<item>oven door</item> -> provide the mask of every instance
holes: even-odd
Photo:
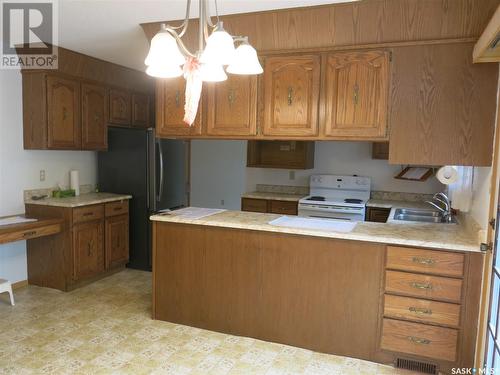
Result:
[[[343,208],[333,206],[313,205],[303,204],[299,204],[298,211],[298,216],[316,218],[347,221],[364,221],[365,217],[365,208],[345,207],[341,207]]]

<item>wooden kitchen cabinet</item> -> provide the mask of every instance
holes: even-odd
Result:
[[[273,199],[263,199],[249,198],[241,197],[241,210],[250,212],[271,213],[286,215],[298,215],[298,201],[289,201]]]
[[[156,114],[156,119],[157,123],[156,130],[156,134],[160,137],[201,135],[201,123],[203,100],[200,100],[197,115],[194,123],[190,126],[184,122],[185,94],[186,82],[183,76],[176,78],[157,80],[156,103],[157,103]]]
[[[35,285],[68,291],[122,269],[129,259],[129,217],[128,200],[121,200],[100,204],[95,204],[72,208],[29,204],[25,206],[26,214],[30,216],[47,218],[62,219],[62,229],[59,233],[52,236],[30,239],[27,244],[28,272],[28,283]]]
[[[150,100],[149,95],[145,94],[137,93],[132,93],[132,121],[131,123],[132,127],[147,128],[151,126],[150,113]]]
[[[74,246],[74,277],[77,281],[97,274],[103,271],[105,267],[104,260],[104,243],[103,239],[104,227],[102,221],[97,220],[92,222],[82,223],[74,226],[73,230]]]
[[[207,135],[232,135],[251,136],[256,135],[257,130],[256,126],[257,110],[257,76],[233,75],[229,74],[227,81],[210,84],[208,86],[207,126],[206,131]]]
[[[325,105],[325,135],[329,137],[362,139],[363,138],[386,138],[388,111],[389,76],[389,51],[357,51],[355,52],[341,52],[329,54],[326,61],[326,91],[324,99]]]
[[[389,142],[375,142],[373,143],[372,144],[372,159],[381,160],[388,160],[389,158]]]
[[[109,105],[109,97],[108,90],[103,86],[86,83],[82,83],[81,87],[82,103],[82,148],[88,150],[107,150],[107,125]]]
[[[129,256],[129,217],[127,213],[126,215],[122,215],[106,218],[105,224],[106,240],[105,238],[106,250],[105,258],[106,260],[106,268],[110,268],[114,266],[127,263]]]
[[[464,165],[491,166],[495,118],[498,68],[495,64],[472,64],[473,43],[455,43],[453,44],[414,46],[394,49],[392,66],[391,113],[391,128],[389,152],[389,163],[394,164],[431,165]]]
[[[47,103],[47,121],[48,149],[79,149],[81,146],[81,130],[80,107],[80,84],[78,81],[52,75],[46,77],[46,85],[47,89],[46,93]]]
[[[375,222],[379,222],[383,223],[387,222],[391,209],[389,208],[370,207],[366,207],[366,220],[364,221]]]
[[[270,57],[265,60],[263,83],[264,87],[264,116],[262,132],[265,136],[275,136],[308,137],[318,135],[318,115],[320,80],[320,55],[302,55],[300,56]]]
[[[110,92],[110,99],[109,122],[113,124],[120,125],[125,125],[130,126],[132,118],[131,98],[131,94],[125,90],[113,89]]]
[[[247,146],[247,167],[266,168],[295,169],[310,169],[314,168],[315,143],[312,141],[275,141],[257,140],[255,141],[248,141]]]

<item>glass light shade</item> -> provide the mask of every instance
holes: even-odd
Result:
[[[247,43],[244,43],[236,48],[235,57],[233,61],[227,68],[227,72],[233,74],[250,75],[259,74],[263,73],[263,69],[258,59],[257,52],[252,46]]]
[[[235,53],[235,49],[233,39],[227,32],[222,29],[216,29],[209,37],[207,40],[207,43],[200,60],[203,63],[224,65],[228,65],[232,62]]]
[[[183,72],[179,65],[160,65],[154,64],[156,65],[151,65],[147,67],[146,72],[150,76],[158,78],[172,78],[182,76]]]
[[[185,62],[185,58],[180,51],[175,39],[168,31],[160,31],[152,38],[149,52],[145,60],[145,65],[147,66],[176,65],[183,65]]]
[[[202,81],[209,82],[219,82],[227,80],[227,76],[223,69],[222,65],[214,64],[201,64],[200,69],[200,74]]]

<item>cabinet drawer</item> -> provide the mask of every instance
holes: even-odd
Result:
[[[454,329],[425,325],[425,324],[406,322],[389,319],[384,319],[383,324],[381,344],[382,349],[432,358],[440,360],[454,361],[456,356],[458,331]]]
[[[411,296],[454,302],[460,302],[461,296],[462,280],[433,276],[392,271],[386,271],[386,281],[385,292],[399,293]]]
[[[36,228],[24,229],[12,231],[1,235],[0,244],[5,243],[24,240],[27,240],[43,236],[47,236],[61,232],[61,224],[53,224],[49,225],[43,226]]]
[[[265,213],[267,212],[267,200],[261,199],[246,198],[242,198],[242,211],[258,212]]]
[[[297,202],[287,201],[271,200],[270,203],[270,212],[273,213],[280,214],[293,215],[297,215],[298,208],[298,204]]]
[[[73,224],[75,224],[100,219],[104,217],[104,206],[101,204],[97,205],[94,205],[81,207],[73,209]]]
[[[430,323],[440,324],[459,327],[460,305],[455,304],[405,297],[390,295],[385,295],[384,310],[384,316],[393,318],[413,320]]]
[[[124,201],[119,201],[107,203],[105,205],[105,215],[106,217],[119,215],[126,214],[129,212],[128,200],[122,200]]]
[[[381,349],[390,350],[396,352],[412,354],[425,357],[434,358],[439,360],[454,361],[456,357],[458,332],[456,329],[430,326],[425,324],[405,322],[389,319],[384,319],[382,330],[382,336]]]
[[[463,276],[464,260],[464,254],[447,252],[443,251],[438,251],[399,247],[387,246],[387,268],[408,271],[423,272],[425,273],[459,277]]]

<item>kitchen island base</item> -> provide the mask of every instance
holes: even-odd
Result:
[[[395,351],[381,349],[382,329],[384,320],[384,300],[386,269],[386,245],[384,244],[211,226],[153,221],[154,234],[153,257],[153,318],[215,331],[276,342],[332,354],[358,358],[388,364],[402,357],[436,364],[436,367],[446,371],[455,365],[472,366],[477,323],[464,323],[465,317],[469,320],[478,314],[471,306],[462,301],[461,325],[468,324],[462,331],[455,327],[458,342],[453,361],[428,358],[412,355],[400,355]],[[465,254],[465,274],[471,273],[469,256],[481,259],[481,254]],[[464,286],[465,295],[476,291]],[[467,275],[462,282],[466,285],[468,280]],[[478,261],[474,268],[481,267]]]

